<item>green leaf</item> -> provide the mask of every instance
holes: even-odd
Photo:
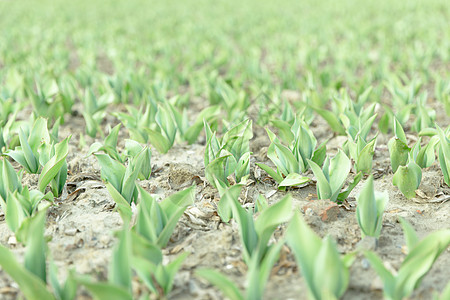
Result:
[[[283,177],[270,167],[264,164],[260,163],[256,163],[256,165],[262,169],[278,183],[282,182],[283,181]]]
[[[44,166],[39,177],[38,187],[41,192],[44,192],[46,187],[50,182],[58,173],[63,166],[65,162],[66,158],[68,154],[68,143],[70,136],[65,139],[59,143],[55,145],[55,154]]]
[[[332,195],[332,192],[331,187],[328,181],[328,180],[320,167],[314,162],[310,160],[308,160],[308,162],[317,180],[317,190],[318,198],[321,199],[330,199]]]
[[[406,198],[410,199],[415,197],[415,191],[419,186],[421,181],[422,173],[420,168],[414,161],[410,161],[407,166],[400,166],[393,176],[393,184],[398,187],[403,194]]]
[[[60,285],[58,278],[58,271],[56,266],[52,260],[51,260],[49,264],[49,280],[52,287],[55,295],[58,300],[71,300],[75,299],[77,291],[77,284],[74,278],[74,271],[69,269],[69,273],[63,286]]]
[[[320,299],[320,291],[316,290],[314,280],[315,264],[317,253],[319,253],[322,243],[319,237],[310,229],[298,212],[295,213],[286,231],[286,238],[289,246],[292,250],[303,275],[306,281],[311,294],[313,295],[314,299]]]
[[[161,266],[164,270],[164,276],[158,276],[160,284],[163,288],[165,296],[166,295],[168,295],[172,289],[174,281],[175,276],[178,271],[181,267],[182,264],[185,260],[189,254],[189,253],[185,252],[185,253],[180,254],[177,258],[165,266]]]
[[[265,254],[269,240],[276,228],[283,223],[287,222],[291,219],[292,215],[292,198],[290,194],[288,194],[275,204],[262,211],[254,223],[254,230],[256,231],[258,238],[258,255],[260,255],[261,260]]]
[[[27,234],[26,241],[26,245],[24,263],[25,268],[35,275],[40,278],[42,282],[46,283],[47,276],[46,275],[46,243],[44,238],[44,234],[46,217],[46,210],[42,210],[33,217],[25,221],[29,223],[29,230]]]
[[[326,236],[322,242],[322,245],[315,258],[314,269],[314,273],[313,277],[315,289],[321,296],[317,299],[327,299],[327,297],[331,295],[338,299],[342,296],[347,288],[349,280],[349,273],[348,268],[344,265],[336,248],[335,244],[329,236]]]
[[[390,299],[395,299],[394,294],[396,283],[396,279],[384,266],[383,261],[374,253],[370,251],[364,251],[364,255],[367,259],[372,267],[381,279],[384,286],[383,291],[386,297]]]
[[[422,168],[426,168],[431,166],[435,160],[435,150],[436,146],[439,141],[439,137],[433,136],[430,140],[428,144],[419,150],[419,152],[416,158],[416,163]]]
[[[165,137],[160,133],[154,130],[148,128],[144,128],[146,132],[148,135],[148,139],[151,144],[162,154],[163,154],[167,153],[172,146],[170,140]]]
[[[311,181],[311,179],[307,177],[303,176],[297,173],[290,173],[292,174],[288,174],[279,184],[279,187],[284,187],[301,185]]]
[[[25,220],[27,216],[23,209],[20,202],[18,198],[19,196],[16,190],[14,193],[8,192],[7,202],[6,203],[1,199],[2,203],[2,207],[5,214],[7,224],[9,228],[12,232],[16,233],[19,228],[24,220]]]
[[[311,107],[328,123],[332,130],[340,135],[345,135],[345,129],[342,124],[339,120],[335,113],[332,112],[328,110],[316,107]]]
[[[366,174],[370,172],[372,168],[372,164],[373,158],[376,139],[376,137],[373,139],[368,143],[366,145],[358,155],[355,168],[357,172],[361,172],[360,171]]]
[[[19,138],[24,157],[26,161],[26,165],[23,165],[29,172],[34,174],[38,173],[39,169],[39,165],[38,160],[29,143],[22,129],[20,129],[19,132]],[[36,151],[38,150],[37,149],[40,144],[36,144]]]
[[[211,162],[206,166],[205,173],[206,178],[211,184],[217,188],[215,179],[216,178],[223,188],[229,185],[227,177],[235,171],[236,167],[236,162],[234,158],[231,154],[227,154],[218,158],[217,158]]]
[[[170,146],[169,145],[169,149],[173,144],[174,143],[177,130],[176,124],[173,118],[173,116],[170,109],[166,103],[166,106],[158,106],[158,110],[155,116],[155,119],[161,129],[165,134],[167,140]]]
[[[406,243],[408,248],[408,251],[410,251],[418,244],[419,240],[417,234],[414,229],[409,222],[408,222],[403,218],[399,215],[399,220],[402,226],[403,231],[405,236]]]
[[[439,145],[439,154],[438,154],[440,166],[444,176],[444,180],[447,185],[450,186],[450,141],[447,137],[444,132],[440,127],[436,125],[438,132],[440,142]]]
[[[110,300],[132,300],[133,298],[129,291],[122,287],[115,285],[111,283],[107,283],[99,282],[100,283],[93,282],[89,279],[84,277],[80,277],[76,279],[79,284],[85,286],[88,291],[93,295],[94,299],[99,300],[107,299]],[[44,299],[46,298],[41,298]]]
[[[15,190],[22,191],[22,186],[20,182],[19,183],[19,178],[17,174],[12,166],[7,159],[0,159],[0,196],[6,203],[7,197],[8,192],[14,192]]]
[[[253,215],[250,211],[246,211],[237,201],[233,201],[233,217],[239,225],[240,234],[241,240],[243,247],[243,253],[244,261],[248,263],[251,258],[253,253],[257,251],[258,247],[258,236],[256,232],[254,223],[253,219]]]
[[[232,186],[227,188],[221,197],[218,203],[217,208],[217,212],[220,217],[221,217],[222,221],[223,222],[227,223],[232,217],[232,212],[233,202],[237,201],[242,189],[242,185],[234,185]]]
[[[195,186],[192,187],[171,195],[163,201],[160,205],[162,210],[167,218],[166,222],[161,232],[159,232],[157,243],[160,247],[165,247],[167,244],[177,224],[179,219],[189,205],[193,205],[195,197]]]
[[[132,214],[132,210],[130,204],[116,189],[111,183],[107,182],[106,181],[105,185],[108,191],[116,204],[117,204],[118,210],[122,219],[125,223],[129,223],[131,220]]]
[[[224,296],[232,300],[244,300],[244,297],[238,288],[230,279],[218,272],[214,270],[204,269],[200,269],[195,272],[195,274],[207,280],[212,284],[216,286],[223,292]]]
[[[122,189],[122,182],[126,169],[124,165],[117,161],[112,159],[109,155],[105,154],[95,154],[96,157],[101,167],[101,174],[102,178],[111,184],[115,188],[118,193],[121,193]]]
[[[47,289],[45,282],[41,280],[38,276],[29,271],[17,262],[12,252],[6,248],[0,245],[0,264],[2,268],[19,286],[21,291],[25,296],[28,300],[56,299]]]
[[[131,243],[130,234],[127,229],[123,229],[118,232],[118,237],[119,241],[112,253],[111,264],[109,270],[109,279],[112,284],[122,287],[127,290],[131,293],[132,288],[131,281],[132,276],[131,271],[130,258],[132,253],[131,250]]]
[[[372,236],[378,238],[380,234],[382,223],[382,216],[386,205],[388,200],[387,194],[381,195],[378,197],[376,197],[373,184],[373,174],[368,179],[366,183],[363,187],[357,199],[358,207],[357,205],[356,216],[357,220],[362,232],[362,236]]]
[[[433,264],[440,255],[450,244],[450,230],[440,230],[432,233],[418,243],[409,253],[404,260],[397,275],[396,286],[396,294],[401,297],[408,297],[412,292],[420,283],[420,282],[425,275],[431,268]]]

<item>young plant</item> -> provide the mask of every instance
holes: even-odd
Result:
[[[450,244],[450,230],[442,230],[431,233],[427,237],[420,241],[411,225],[403,219],[400,219],[404,232],[407,245],[409,252],[403,261],[397,274],[393,274],[384,266],[383,261],[374,253],[367,250],[364,254],[383,282],[384,286],[384,295],[386,299],[393,300],[400,300],[409,297],[414,290],[420,285],[422,279],[431,268],[433,264],[440,255]]]
[[[429,106],[427,106],[427,92],[420,94],[417,99],[417,103],[415,107],[415,119],[411,129],[416,132],[420,132],[424,129],[432,127],[434,123],[436,116],[436,112]]]
[[[232,208],[232,215],[233,217],[239,225],[241,241],[243,246],[243,258],[247,265],[253,263],[261,263],[268,252],[273,245],[268,245],[271,236],[278,226],[289,221],[292,215],[292,199],[290,194],[288,194],[275,204],[262,211],[255,221],[253,218],[253,210],[245,210],[236,199],[229,198]],[[251,261],[256,259],[256,262]]]
[[[119,134],[120,124],[111,129],[109,135],[105,139],[103,144],[96,142],[91,145],[89,150],[88,155],[102,151],[109,155],[113,159],[123,164],[124,164],[127,159],[131,159],[137,156],[143,151],[143,159],[141,168],[139,172],[139,179],[149,179],[151,172],[151,150],[147,147],[143,147],[137,142],[133,140],[125,140],[125,150],[122,154],[117,150],[118,134]]]
[[[120,155],[117,149],[118,137],[119,132],[121,123],[117,125],[111,129],[109,134],[108,135],[105,139],[103,144],[99,142],[95,142],[91,145],[89,150],[88,155],[90,155],[97,152],[102,151],[109,155],[109,156],[115,160],[121,162],[119,163],[124,163],[125,159],[124,155]]]
[[[25,187],[20,190],[16,190],[13,192],[8,191],[6,200],[3,200],[0,196],[0,203],[5,215],[6,222],[10,230],[15,233],[16,239],[20,242],[25,242],[25,238],[22,234],[22,226],[26,220],[36,214],[38,207],[42,199],[52,200],[51,194],[45,195],[37,190],[32,190],[30,191],[28,187]]]
[[[47,261],[46,244],[44,236],[46,210],[42,210],[31,218],[27,219],[23,230],[26,237],[26,244],[24,265],[21,265],[16,259],[11,251],[0,245],[0,264],[3,270],[11,276],[14,281],[16,281],[25,297],[30,300],[48,299],[63,300],[71,300],[75,298],[77,285],[71,272],[62,287],[57,278],[57,269],[51,261],[47,272],[46,259]],[[53,292],[47,288],[47,282],[52,288]]]
[[[307,160],[317,180],[317,194],[319,199],[328,199],[334,202],[341,202],[346,199],[355,186],[358,184],[362,177],[362,173],[360,172],[356,175],[352,183],[348,186],[346,190],[341,192],[341,189],[345,182],[351,167],[351,163],[348,157],[340,149],[337,154],[331,159],[327,157],[323,165],[322,170],[316,163],[311,160]]]
[[[375,104],[373,104],[368,108],[359,110],[360,114],[358,115],[353,111],[347,115],[341,116],[346,118],[344,122],[348,139],[343,146],[344,151],[355,163],[355,168],[356,172],[362,172],[366,174],[370,173],[372,167],[372,163],[377,136],[368,141],[367,137],[370,131],[372,125],[376,117],[374,113],[375,108]]]
[[[35,122],[28,135],[22,129],[18,132],[21,145],[14,150],[7,151],[5,154],[11,157],[25,168],[29,173],[40,174],[39,178],[38,187],[41,192],[44,192],[48,184],[51,184],[51,189],[55,198],[61,194],[64,187],[67,176],[67,165],[66,158],[68,154],[68,144],[70,136],[55,145],[55,133],[57,136],[57,126],[50,135],[47,127],[47,120],[39,117]]]
[[[267,281],[269,278],[272,267],[278,258],[278,255],[285,241],[280,241],[269,249],[262,261],[257,261],[255,256],[248,266],[248,270],[246,282],[246,292],[244,293],[240,291],[237,285],[224,275],[217,271],[208,269],[200,269],[195,272],[200,277],[207,280],[221,290],[225,296],[231,300],[250,300],[263,299],[265,286]]]
[[[216,105],[207,107],[200,112],[196,118],[192,125],[190,125],[188,118],[187,110],[186,109],[181,112],[177,110],[175,105],[170,104],[171,109],[181,138],[189,144],[193,144],[197,139],[205,123],[209,123],[214,122],[220,112],[220,106]]]
[[[309,169],[308,160],[312,160],[321,165],[325,159],[326,153],[326,141],[316,148],[317,141],[306,123],[295,118],[294,124],[290,127],[282,122],[275,122],[276,126],[280,129],[280,133],[289,144],[289,147],[282,144],[275,135],[268,128],[267,130],[271,143],[268,149],[267,155],[277,168],[276,172],[268,166],[258,162],[257,165],[267,172],[279,185],[279,189],[283,190],[288,186],[294,186],[303,184],[311,180],[307,177],[299,175],[305,172]]]
[[[102,137],[103,133],[100,124],[104,118],[106,114],[105,110],[108,105],[112,103],[114,99],[114,95],[110,93],[104,94],[97,98],[91,88],[86,89],[84,97],[80,98],[84,106],[84,109],[82,114],[85,120],[86,128],[86,133],[91,137],[95,138],[95,137],[99,131]]]
[[[138,276],[152,293],[156,295],[158,299],[166,299],[172,289],[175,276],[182,264],[189,254],[190,253],[183,253],[169,263],[165,264],[163,262],[163,255],[160,248],[150,243],[144,239],[140,239],[139,235],[133,235],[133,254],[131,257],[131,266],[136,272]]]
[[[326,237],[322,240],[310,229],[298,212],[296,212],[290,223],[286,232],[286,236],[287,242],[293,252],[307,285],[310,299],[319,300],[338,299],[343,295],[347,288],[349,281],[349,268],[353,261],[354,255],[352,253],[341,257],[338,252],[335,244],[330,237]]]
[[[117,205],[120,214],[124,222],[130,222],[132,214],[131,207],[131,203],[136,201],[138,195],[138,191],[136,185],[136,181],[146,160],[147,154],[147,149],[146,147],[134,157],[130,159],[127,167],[112,158],[106,154],[95,154],[101,167],[101,176],[106,182],[105,184],[108,191]]]
[[[382,219],[385,207],[389,199],[387,193],[378,194],[374,192],[373,175],[371,175],[363,187],[357,199],[358,205],[356,211],[356,216],[361,232],[362,237],[369,236],[377,238],[377,240],[380,235],[382,224]]]
[[[154,128],[145,128],[146,134],[147,132],[149,142],[161,153],[167,153],[174,143],[177,131],[177,125],[174,118],[173,113],[170,108],[169,104],[166,103],[165,105],[158,105],[158,109],[155,118],[156,123]]]
[[[38,116],[41,116],[49,118],[55,118],[55,116],[63,116],[64,112],[64,106],[59,95],[60,91],[56,80],[49,78],[43,78],[35,77],[35,84],[30,82],[27,86],[26,91],[27,95],[30,100],[34,110]]]
[[[391,166],[394,173],[396,172],[399,166],[405,166],[408,160],[410,150],[411,150],[408,146],[405,133],[401,124],[397,119],[395,119],[394,128],[395,135],[388,143],[388,147],[390,155]]]
[[[47,127],[47,120],[43,118],[38,118],[34,123],[32,128],[29,130],[28,134],[23,130],[26,128],[20,128],[19,133],[20,147],[18,147],[14,150],[7,151],[5,154],[9,156],[20,164],[25,168],[27,172],[34,174],[38,174],[41,167],[40,162],[40,149],[47,147],[51,142],[49,133]]]
[[[22,191],[21,177],[22,173],[17,174],[12,166],[7,159],[1,158],[0,161],[0,198],[6,203],[8,194],[9,193],[16,191],[16,190],[20,192]]]
[[[415,162],[412,153],[408,155],[409,157],[406,165],[399,166],[393,177],[392,181],[394,185],[398,187],[404,196],[409,199],[415,197],[415,190],[419,187],[422,177],[422,172],[420,166]]]
[[[250,170],[250,161],[249,140],[253,137],[252,128],[252,121],[246,120],[236,125],[225,133],[221,140],[219,140],[205,121],[205,126],[206,136],[208,141],[206,145],[204,157],[205,171],[205,175],[208,181],[216,188],[218,183],[222,187],[229,187],[228,176],[234,174],[236,182],[243,182],[248,178]]]
[[[444,132],[440,127],[436,125],[437,131],[438,129],[439,143],[439,150],[438,155],[439,159],[439,163],[444,176],[444,181],[449,187],[450,185],[450,141],[446,134]]]
[[[143,188],[139,186],[140,201],[138,207],[136,223],[132,230],[144,238],[149,242],[161,248],[166,246],[179,219],[189,205],[193,205],[195,197],[195,185],[189,188],[174,194],[159,203],[147,192]]]

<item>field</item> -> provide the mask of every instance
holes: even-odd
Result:
[[[3,0],[0,9],[0,299],[316,299],[450,299],[450,6],[446,0],[372,1],[364,0],[198,1],[95,1],[21,1]]]

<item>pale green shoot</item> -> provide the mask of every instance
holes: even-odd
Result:
[[[374,192],[373,175],[371,175],[363,187],[357,199],[358,205],[356,211],[356,217],[361,230],[362,237],[369,236],[379,238],[382,226],[382,219],[385,207],[389,199],[387,193],[378,194]]]
[[[335,244],[330,237],[326,237],[322,240],[310,229],[298,212],[296,212],[289,225],[286,234],[287,242],[293,252],[308,287],[309,295],[309,299],[319,300],[338,299],[343,295],[347,288],[349,281],[349,268],[353,261],[354,257],[352,253],[345,256],[340,256],[336,248]]]
[[[402,224],[409,252],[403,261],[397,274],[393,274],[383,265],[383,261],[373,252],[367,251],[364,253],[366,257],[383,282],[384,286],[384,294],[386,299],[393,300],[400,300],[409,297],[414,290],[420,285],[421,281],[431,268],[435,261],[440,255],[450,244],[450,230],[444,230],[436,231],[430,234],[420,242],[410,224],[400,218]]]

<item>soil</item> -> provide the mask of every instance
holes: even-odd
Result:
[[[227,224],[221,223],[215,209],[220,195],[205,181],[203,159],[204,144],[189,145],[177,143],[168,153],[163,155],[153,150],[151,179],[138,182],[159,200],[196,183],[196,204],[185,211],[164,253],[169,261],[184,251],[190,252],[189,256],[176,276],[174,287],[168,299],[223,299],[223,295],[205,281],[196,277],[194,273],[197,268],[204,267],[217,269],[244,288],[246,267],[242,260],[240,239],[237,224],[233,222]],[[60,130],[60,138],[72,134],[69,155],[67,159],[69,168],[66,190],[49,213],[46,234],[51,237],[48,247],[63,279],[71,268],[79,273],[92,275],[99,280],[106,280],[111,251],[115,243],[114,231],[121,229],[122,223],[113,201],[100,178],[100,168],[94,156],[87,156],[89,145],[96,140],[86,137],[86,146],[79,149],[79,137],[84,131],[82,119],[78,116],[68,117]],[[450,227],[450,189],[443,181],[443,176],[437,162],[423,171],[423,178],[415,199],[408,200],[393,186],[387,144],[390,136],[380,134],[375,154],[373,170],[376,190],[388,192],[390,200],[385,212],[381,236],[375,251],[391,269],[398,269],[405,256],[405,243],[401,227],[397,219],[400,215],[411,222],[421,238],[436,230]],[[362,186],[362,181],[351,194],[345,206],[340,206],[337,219],[324,222],[317,214],[309,213],[304,217],[319,236],[331,235],[343,254],[356,250],[361,239],[358,225],[355,218],[356,196]],[[278,191],[275,184],[262,170],[255,166],[255,162],[271,163],[266,156],[269,140],[263,128],[254,125],[254,137],[251,141],[251,148],[254,154],[251,161],[251,183],[243,189],[240,200],[245,206],[252,206],[257,196],[263,193],[272,204],[282,198],[287,192]],[[307,289],[288,247],[283,246],[280,261],[275,266],[266,288],[265,299],[307,299]],[[351,268],[351,277],[348,289],[342,299],[382,299],[382,284],[366,259],[358,257]],[[444,251],[410,299],[430,299],[433,292],[440,292],[448,282],[450,266],[450,251]],[[333,154],[342,143],[342,137],[332,135],[327,124],[317,116],[313,123],[312,130],[319,139],[319,143],[328,138],[328,153]],[[302,188],[288,189],[294,200],[294,209],[301,209],[307,204],[317,198],[315,185],[308,185]],[[18,286],[4,272],[0,272],[0,299],[15,299],[19,293]],[[12,249],[19,258],[23,257],[24,248],[16,243],[4,220],[0,224],[0,242]],[[24,175],[24,183],[32,187],[37,185],[37,176]],[[128,134],[125,128],[121,128],[119,148],[123,146]],[[438,114],[438,123],[445,127],[448,123],[448,117]],[[277,240],[284,234],[285,226],[281,226],[276,232],[273,241]],[[81,290],[78,299],[91,299],[87,292]],[[144,288],[136,279],[135,291],[136,295]],[[113,126],[118,121],[111,117],[106,120]]]

